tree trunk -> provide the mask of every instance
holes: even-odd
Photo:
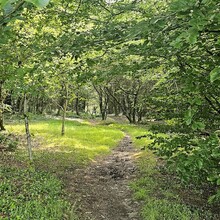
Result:
[[[27,141],[27,145],[28,153],[30,161],[34,160],[33,159],[32,154],[32,152],[31,138],[29,126],[29,122],[27,112],[27,102],[26,95],[24,95],[24,111],[25,127]]]
[[[82,111],[85,112],[86,112],[86,107],[87,103],[86,100],[83,100],[82,105]]]
[[[75,102],[75,107],[76,115],[80,116],[78,115],[80,115],[79,112],[79,98],[77,93],[76,96],[77,94]]]
[[[103,108],[101,113],[102,119],[103,121],[107,119],[107,103],[106,103],[104,108]]]
[[[102,93],[101,92],[97,95],[99,95],[99,109],[101,114],[102,114],[103,102]]]
[[[40,112],[40,100],[41,102],[39,95],[38,95],[36,99],[35,112],[35,114],[39,114]]]
[[[24,111],[24,98],[23,96],[20,100],[19,105],[19,112],[21,115]]]
[[[68,103],[66,98],[63,109],[62,121],[62,125],[61,134],[63,136],[65,133],[65,123],[66,115],[67,105]]]
[[[138,93],[134,94],[133,109],[132,115],[133,119],[133,123],[136,123],[136,112],[137,104],[138,94],[136,94]]]
[[[142,112],[139,112],[138,115],[138,122],[139,124],[142,120]]]
[[[1,81],[0,82],[0,131],[1,131],[5,130],[4,123],[4,118],[3,114],[4,110],[4,105],[3,100],[4,102],[3,93],[3,83],[5,82]]]
[[[59,102],[60,107],[59,105],[58,110],[56,116],[60,116],[60,112],[64,106],[65,102],[65,100],[63,97]]]
[[[33,159],[32,154],[31,137],[29,127],[29,122],[27,114],[24,113],[25,122],[25,126],[27,141],[27,145],[28,153],[30,161],[34,160]]]
[[[107,96],[107,94],[105,94],[104,90],[100,85],[99,87],[94,85],[93,86],[97,93],[99,98],[99,108],[102,119],[102,120],[106,120],[107,116],[107,104],[108,106],[107,100],[108,102],[107,97],[105,97],[105,95]]]
[[[113,106],[114,104],[114,112],[115,116],[119,116],[120,110],[120,109],[117,103],[114,101]]]
[[[68,103],[68,89],[67,85],[64,85],[65,93],[64,103],[63,108],[62,123],[61,134],[62,136],[65,135],[65,124],[66,114]]]
[[[2,110],[0,110],[0,131],[6,130],[4,126],[4,122]],[[1,107],[0,106],[0,108],[1,108]]]

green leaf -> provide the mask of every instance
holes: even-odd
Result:
[[[175,0],[177,1],[173,1],[171,4],[171,11],[186,11],[190,9],[194,6],[195,2],[195,0],[188,1],[184,0]]]
[[[197,97],[194,99],[194,103],[197,105],[202,105],[202,99]]]
[[[182,47],[184,42],[184,39],[187,37],[187,33],[183,33],[181,34],[174,40],[170,43],[171,47],[172,45],[173,47],[178,49]]]
[[[185,120],[187,125],[190,125],[191,124],[193,115],[192,114],[192,109],[190,109],[192,108],[188,109],[185,115]]]
[[[31,2],[32,3],[36,6],[40,8],[47,6],[50,0],[26,0],[27,2]]]
[[[12,6],[13,1],[8,1],[3,7],[5,14],[10,14],[14,9],[13,4]]]
[[[220,79],[220,67],[217,67],[213,69],[210,73],[210,79],[211,83],[212,83],[217,80]]]
[[[203,166],[203,161],[199,160],[198,161],[198,166],[200,170]]]
[[[203,130],[205,128],[205,124],[202,122],[194,122],[192,125],[192,129],[195,130]]]
[[[9,1],[10,0],[0,0],[0,7],[3,8]]]
[[[197,41],[198,35],[199,33],[197,29],[191,28],[190,30],[189,28],[188,34],[189,34],[188,38],[188,42],[191,44],[195,44]]]

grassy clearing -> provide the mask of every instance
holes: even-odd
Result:
[[[69,175],[69,171],[77,168],[88,163],[97,156],[109,153],[111,148],[115,147],[125,134],[117,129],[104,126],[94,126],[88,123],[82,123],[71,121],[66,121],[66,132],[65,136],[60,136],[61,125],[61,121],[57,120],[41,120],[30,121],[30,126],[33,142],[33,150],[34,160],[32,166],[29,166],[25,144],[24,125],[20,122],[9,124],[6,127],[9,132],[17,134],[22,144],[18,150],[14,153],[8,153],[0,158],[0,192],[1,196],[0,201],[0,219],[46,219],[50,220],[61,219],[68,219],[73,220],[77,219],[75,214],[63,191],[63,183],[62,179],[65,175]]]
[[[135,199],[143,201],[142,218],[148,220],[160,220],[181,219],[185,220],[198,219],[216,219],[212,214],[206,211],[201,211],[197,208],[185,204],[178,192],[184,193],[181,186],[167,171],[162,161],[155,157],[153,153],[147,150],[147,146],[153,141],[148,138],[144,138],[138,139],[135,137],[150,134],[147,128],[133,125],[110,122],[101,123],[95,126],[87,122],[81,123],[74,121],[66,121],[66,133],[63,137],[60,135],[61,123],[59,120],[44,120],[32,121],[30,127],[34,143],[34,160],[35,172],[26,169],[14,168],[7,168],[7,166],[2,166],[0,179],[2,183],[0,187],[1,192],[6,200],[0,200],[0,219],[69,219],[73,220],[77,219],[68,202],[63,199],[62,184],[52,173],[61,178],[64,174],[69,175],[69,172],[80,166],[84,165],[95,159],[96,156],[106,154],[115,146],[123,136],[123,132],[129,134],[132,138],[134,145],[140,149],[144,149],[138,156],[138,164],[140,171],[140,176],[135,182],[131,183]],[[16,133],[20,135],[24,135],[24,125],[20,123],[13,123],[13,125],[8,125],[7,128],[10,132]],[[15,161],[27,161],[26,149],[15,152]],[[19,192],[18,188],[23,182],[24,185]],[[13,215],[10,213],[18,213],[12,218],[8,217]],[[32,213],[33,217],[27,215]],[[158,134],[164,137],[165,134]],[[47,175],[44,171],[50,172]],[[25,217],[19,217],[24,215]]]
[[[116,146],[119,141],[123,137],[123,133],[117,129],[104,126],[94,126],[87,123],[81,123],[74,121],[66,121],[66,132],[65,136],[60,136],[61,130],[61,120],[43,120],[41,121],[34,121],[30,123],[30,128],[33,139],[38,140],[39,143],[37,147],[34,148],[34,153],[35,163],[37,167],[41,166],[47,170],[54,171],[76,165],[80,165],[85,164],[92,160],[98,155],[105,154],[109,153],[111,148]],[[24,135],[24,128],[23,124],[17,123],[19,124],[8,125],[7,129],[11,132]],[[21,160],[25,160],[26,154],[19,154]]]
[[[134,143],[136,147],[141,148],[148,145],[148,144],[152,142],[152,140],[147,139],[149,138],[145,138],[137,139],[136,137],[150,134],[152,133],[148,131],[146,127],[141,127],[136,125],[128,124],[124,124],[112,123],[108,125],[108,127],[118,129],[124,132],[129,134],[131,136],[132,140]]]

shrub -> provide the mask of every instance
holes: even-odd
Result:
[[[155,138],[154,142],[150,146],[157,154],[166,158],[168,162],[169,167],[172,171],[177,173],[181,178],[184,183],[188,183],[192,182],[199,185],[203,185],[207,183],[211,184],[216,189],[219,187],[220,183],[219,167],[220,155],[219,139],[216,133],[206,137],[202,136],[196,136],[192,134],[185,134],[171,135],[166,137],[162,137],[150,136]],[[209,200],[213,202],[220,199],[220,195],[219,190],[215,190],[216,194],[212,196]]]

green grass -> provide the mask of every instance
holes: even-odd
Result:
[[[151,134],[147,127],[125,124],[120,124],[116,122],[102,122],[96,126],[87,122],[80,123],[75,121],[66,121],[66,132],[65,136],[61,136],[61,121],[49,119],[47,120],[40,119],[30,122],[30,128],[34,144],[34,160],[33,164],[36,171],[32,173],[30,170],[18,168],[2,169],[0,177],[0,190],[3,199],[0,199],[0,219],[19,219],[68,219],[73,220],[77,219],[68,202],[62,198],[62,184],[55,176],[61,177],[80,166],[88,164],[91,160],[95,160],[98,155],[103,155],[109,153],[111,149],[116,146],[126,133],[130,135],[135,146],[139,149],[146,147],[146,149],[137,154],[137,162],[140,172],[139,178],[131,184],[134,194],[134,199],[143,201],[143,206],[141,214],[144,220],[166,220],[179,219],[183,220],[200,219],[212,219],[212,215],[208,212],[203,212],[202,216],[197,209],[195,209],[184,204],[179,196],[175,194],[175,183],[168,176],[161,174],[158,165],[158,160],[152,152],[147,149],[147,146],[153,141],[148,138],[136,139],[137,136]],[[20,123],[7,124],[7,129],[11,132],[24,136],[24,125]],[[27,157],[27,153],[23,145],[23,149],[16,152],[15,155],[16,160],[28,163]],[[165,134],[158,134],[164,137]],[[44,171],[48,171],[47,175]],[[38,141],[38,146],[35,145]],[[24,185],[20,188],[24,182]]]
[[[193,219],[194,220],[198,220],[200,219],[198,211],[195,210],[195,211],[190,210],[187,206],[180,204],[168,201],[164,199],[160,200],[156,199],[155,200],[151,200],[146,203],[143,209],[142,214],[144,220],[162,220],[160,219],[167,220],[189,220]]]
[[[125,124],[111,123],[113,124],[109,124],[108,127],[117,129],[121,130],[130,135],[134,144],[137,148],[140,148],[146,146],[152,142],[153,141],[148,139],[150,138],[145,138],[137,139],[136,137],[150,134],[152,133],[148,131],[147,127],[140,126],[136,125],[129,124]]]
[[[44,138],[43,143],[43,148],[51,148],[59,146],[63,150],[70,151],[73,149],[86,149],[89,151],[99,151],[99,147],[102,150],[109,150],[109,148],[115,146],[119,140],[123,137],[123,133],[115,129],[102,126],[95,127],[87,124],[83,124],[78,122],[68,121],[66,123],[66,133],[63,137],[60,135],[61,131],[61,121],[57,120],[49,120],[45,121],[30,122],[30,128],[31,134],[35,137],[39,137],[39,136]],[[24,134],[24,128],[23,124],[19,124],[15,125],[10,125],[6,128],[11,132],[15,133]]]
[[[152,136],[152,132],[149,130],[149,126],[151,125],[139,125],[127,124],[111,123],[106,125],[108,125],[108,127],[116,128],[121,130],[130,135],[134,144],[136,148],[140,149],[144,147],[145,148],[147,149],[148,145],[152,143],[154,141],[149,137]],[[162,133],[158,133],[157,136],[162,137],[167,137],[167,134]],[[146,137],[140,138],[140,139],[135,137],[139,137],[142,136],[148,136]]]
[[[43,167],[47,170],[57,171],[57,169],[60,169],[73,166],[77,164],[81,165],[83,164],[87,164],[90,160],[94,160],[96,156],[105,154],[109,153],[111,148],[115,147],[122,138],[124,134],[118,129],[105,126],[94,126],[87,123],[81,123],[73,121],[66,121],[66,132],[64,136],[61,136],[61,120],[42,120],[40,121],[34,121],[30,122],[30,129],[32,136],[33,140],[39,140],[39,147],[33,148],[34,152],[34,160],[36,165]],[[24,135],[25,133],[23,124],[17,123],[19,124],[7,125],[6,128],[11,132],[16,133],[20,135]],[[23,153],[19,153],[20,160],[25,160],[26,156],[26,152]]]
[[[142,201],[143,206],[142,210],[141,215],[144,220],[171,220],[175,219],[184,220],[214,219],[212,214],[208,211],[203,211],[199,209],[196,209],[187,205],[182,202],[181,197],[177,194],[175,194],[175,187],[179,187],[176,182],[171,179],[170,177],[160,173],[160,169],[158,169],[158,163],[157,159],[154,154],[150,151],[146,150],[147,151],[143,151],[138,161],[138,166],[140,170],[140,176],[136,181],[132,182],[130,186],[134,193],[134,198],[137,200]],[[193,195],[188,194],[192,197]]]
[[[62,219],[67,219],[67,216],[70,216],[71,212],[71,206],[69,202],[65,201],[62,197],[62,186],[60,181],[55,177],[47,173],[34,171],[29,169],[11,168],[0,167],[0,195],[1,193],[0,202],[0,219],[11,219],[15,220],[28,219],[45,219],[49,220]],[[72,220],[77,219],[72,215]]]

